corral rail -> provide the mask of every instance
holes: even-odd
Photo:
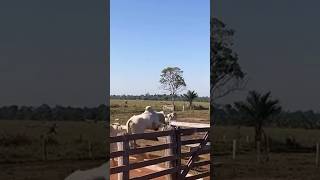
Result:
[[[145,175],[141,177],[136,177],[130,179],[138,180],[146,180],[164,176],[169,176],[173,179],[189,179],[187,180],[197,179],[210,176],[210,171],[192,176],[186,177],[191,168],[210,165],[210,159],[204,161],[196,162],[197,156],[211,153],[210,152],[210,148],[207,144],[209,140],[208,136],[210,128],[189,128],[185,129],[175,128],[174,129],[165,131],[144,133],[140,134],[126,134],[114,137],[110,137],[110,143],[118,143],[118,151],[110,153],[110,158],[119,158],[117,167],[110,168],[110,174],[116,174],[120,173],[119,180],[129,180],[130,178],[130,170],[142,168],[148,166],[166,162],[168,165],[168,169],[151,174]],[[160,138],[164,140],[165,144],[151,146],[134,149],[129,148],[129,141],[141,139],[145,139],[146,137],[151,138]],[[132,163],[129,162],[129,156],[155,151],[159,151],[160,150],[165,150],[166,156],[154,159],[140,162]],[[189,136],[196,133],[206,133],[202,138],[183,140],[180,138],[183,136]],[[181,147],[189,144],[200,144],[199,146],[188,152],[183,152]],[[183,158],[188,158],[186,165],[182,165],[181,160]]]

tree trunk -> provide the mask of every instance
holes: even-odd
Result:
[[[192,101],[189,101],[189,108],[191,111],[192,107]]]
[[[260,141],[261,141],[261,127],[258,126],[260,125],[256,125],[255,128],[255,142]]]
[[[173,94],[172,96],[172,104],[174,107],[175,103],[175,98]]]
[[[266,158],[266,161],[269,161],[269,142],[268,137],[263,129],[261,127],[261,131],[263,135],[264,139],[264,150]]]

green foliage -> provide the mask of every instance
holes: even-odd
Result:
[[[185,100],[189,102],[189,107],[191,110],[192,106],[192,102],[194,101],[194,99],[198,97],[198,94],[194,91],[192,91],[188,90],[186,94],[183,94],[183,96],[185,99]]]
[[[268,118],[281,112],[281,108],[279,105],[279,100],[275,99],[276,100],[271,100],[271,92],[267,92],[266,94],[261,94],[255,91],[250,91],[248,97],[247,95],[246,101],[240,102],[235,102],[235,106],[238,110],[239,111],[245,113],[249,119],[255,123],[253,124],[259,124],[263,125],[264,121],[268,120]]]
[[[145,95],[110,95],[110,99],[127,100],[145,100],[162,101],[166,101],[170,100],[171,96],[166,94],[156,94],[150,95],[152,94],[147,94]],[[194,101],[201,102],[209,102],[209,97],[196,97],[194,100]],[[186,98],[182,95],[180,96],[176,96],[176,101],[184,101],[185,99]],[[113,104],[115,105],[110,105],[113,106],[117,106],[117,104]]]
[[[160,79],[160,83],[163,89],[164,90],[170,92],[170,94],[172,98],[172,101],[174,104],[175,98],[178,94],[186,85],[185,81],[183,77],[183,72],[180,68],[176,67],[167,67],[161,71]]]
[[[256,136],[255,137],[256,141],[261,141],[261,136],[263,132],[264,134],[262,127],[263,126],[265,121],[269,120],[269,118],[273,115],[279,114],[281,111],[281,106],[279,106],[279,100],[272,100],[270,94],[271,96],[271,92],[267,92],[266,94],[261,94],[255,91],[250,91],[249,94],[244,102],[235,102],[235,106],[238,110],[238,111],[242,112],[248,116],[252,124],[254,124],[256,132]]]
[[[242,80],[244,79],[245,75],[238,61],[238,55],[234,52],[233,47],[233,40],[234,30],[230,29],[221,21],[216,18],[212,18],[210,22],[211,29],[210,38],[211,42],[210,47],[210,59],[211,77],[210,82],[211,80],[211,94],[214,99],[217,99],[223,97],[236,90],[240,89],[244,87],[244,83]]]

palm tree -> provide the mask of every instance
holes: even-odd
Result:
[[[193,100],[198,97],[198,94],[194,91],[192,91],[188,90],[186,94],[183,94],[183,96],[186,100],[187,101],[189,102],[189,107],[191,110],[192,106]]]
[[[250,91],[248,96],[247,97],[245,102],[235,102],[235,107],[241,112],[245,113],[250,119],[251,125],[254,125],[255,129],[255,141],[261,141],[262,135],[263,133],[264,137],[266,143],[267,139],[267,138],[263,128],[264,123],[268,120],[271,116],[279,114],[281,111],[281,107],[279,104],[279,100],[275,99],[276,100],[272,100],[270,96],[271,92],[267,92],[266,94],[261,94],[255,91]]]

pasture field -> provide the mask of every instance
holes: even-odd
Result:
[[[222,163],[222,165],[215,168],[216,176],[217,179],[252,180],[278,180],[301,179],[315,180],[320,178],[320,169],[315,166],[315,143],[320,141],[320,130],[293,129],[271,128],[265,128],[266,133],[272,138],[270,145],[270,160],[267,162],[258,163],[254,146],[254,131],[253,127],[229,127],[217,126],[213,128],[213,149],[214,161],[217,163]],[[238,139],[238,142],[236,159],[232,161],[232,143],[233,139]],[[288,139],[295,139],[295,145],[288,144]],[[247,136],[249,136],[249,142],[247,142]]]
[[[106,132],[103,123],[98,122],[97,124],[91,122],[69,121],[54,122],[21,120],[0,120],[0,179],[49,179],[62,179],[73,171],[81,168],[86,169],[101,165],[103,161],[105,161],[108,151],[106,147]],[[47,132],[52,123],[57,123],[57,135],[51,135],[47,144],[47,160],[43,162],[43,149],[41,136]],[[89,142],[91,143],[92,151],[92,156],[89,158]]]
[[[143,112],[144,112],[146,106],[152,106],[154,110],[159,111],[161,111],[163,105],[167,105],[171,104],[171,101],[162,101],[140,100],[127,100],[127,104],[125,104],[125,100],[119,100],[111,99],[110,104],[110,110],[111,122],[115,122],[115,119],[119,119],[120,124],[125,124],[126,122],[131,116],[139,114]],[[197,108],[193,110],[189,110],[187,107],[187,102],[180,101],[176,101],[175,103],[176,107],[176,111],[178,116],[178,120],[184,121],[197,122],[205,121],[207,124],[209,121],[209,102],[194,102],[193,104],[200,108]],[[185,111],[183,112],[182,113],[183,104],[185,104]]]

